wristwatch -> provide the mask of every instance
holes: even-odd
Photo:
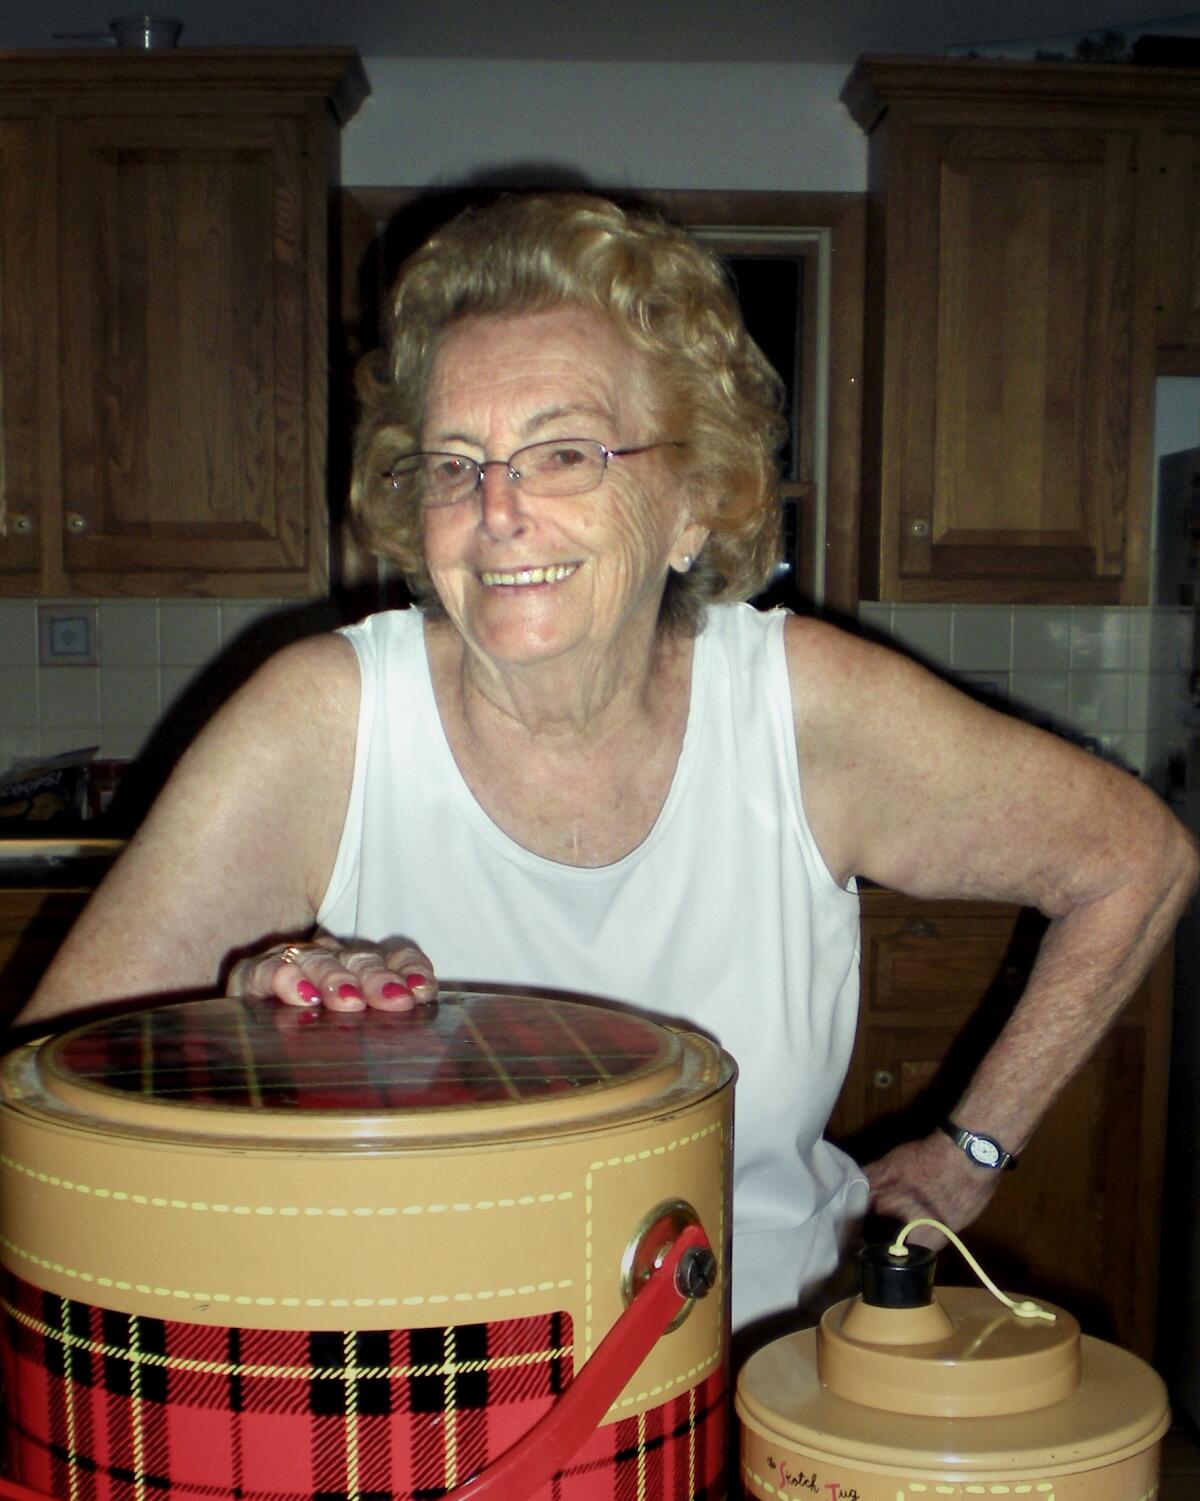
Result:
[[[994,1170],[1013,1169],[1017,1166],[1018,1158],[1007,1151],[992,1137],[962,1128],[952,1121],[946,1119],[939,1128],[978,1166]]]

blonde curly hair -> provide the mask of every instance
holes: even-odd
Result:
[[[747,332],[721,261],[686,233],[645,212],[627,212],[610,201],[580,193],[509,195],[460,213],[403,263],[390,298],[386,347],[362,363],[357,381],[361,412],[355,438],[350,510],[365,545],[398,565],[418,602],[433,606],[437,599],[423,559],[421,513],[413,501],[401,502],[385,473],[400,455],[419,448],[426,385],[441,333],[464,317],[534,313],[565,305],[591,310],[612,319],[629,343],[647,358],[659,429],[687,446],[666,451],[682,480],[698,497],[691,514],[711,534],[691,571],[669,576],[660,619],[696,631],[706,603],[745,599],[764,588],[779,557],[779,449],[786,434],[781,380]]]

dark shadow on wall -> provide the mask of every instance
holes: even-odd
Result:
[[[127,772],[101,829],[98,823],[89,825],[89,832],[126,837],[138,826],[184,751],[221,706],[238,690],[269,657],[286,645],[336,628],[343,622],[332,600],[300,601],[293,607],[284,607],[251,623],[199,673],[169,708],[151,736],[140,758]]]

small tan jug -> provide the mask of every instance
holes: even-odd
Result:
[[[746,1363],[738,1382],[735,1406],[741,1425],[741,1474],[747,1497],[776,1501],[930,1501],[946,1497],[1026,1497],[1033,1501],[1151,1501],[1158,1493],[1161,1441],[1170,1420],[1165,1384],[1144,1361],[1112,1345],[1082,1334],[1073,1316],[1048,1304],[1029,1317],[1030,1302],[1006,1308],[982,1288],[933,1288],[934,1253],[913,1245],[904,1255],[875,1245],[861,1253],[863,1294],[831,1307],[817,1328],[794,1333],[762,1349]]]

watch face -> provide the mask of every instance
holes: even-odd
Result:
[[[974,1161],[980,1165],[988,1167],[995,1167],[999,1164],[1001,1153],[1000,1149],[996,1143],[988,1137],[976,1135],[969,1139],[966,1145],[967,1152]]]

